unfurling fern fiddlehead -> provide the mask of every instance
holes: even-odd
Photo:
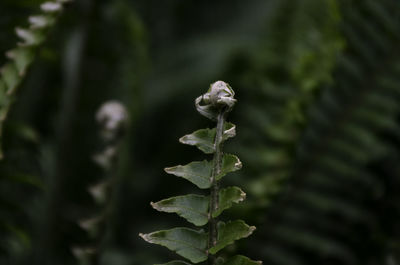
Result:
[[[226,118],[236,102],[234,98],[234,92],[228,84],[222,81],[217,81],[211,85],[207,93],[197,98],[195,102],[197,110],[204,116],[218,123],[215,129],[201,129],[179,139],[181,143],[195,146],[206,154],[213,154],[213,160],[192,162],[184,166],[180,165],[164,169],[166,172],[186,179],[201,189],[210,189],[210,194],[206,196],[192,194],[165,199],[155,203],[151,203],[152,207],[163,212],[175,213],[197,226],[205,226],[208,222],[208,231],[191,229],[182,227],[159,231],[147,234],[139,234],[143,239],[150,243],[162,245],[194,263],[207,261],[209,265],[256,265],[261,263],[240,255],[235,256],[226,260],[216,256],[218,252],[235,241],[248,236],[256,229],[252,226],[248,226],[243,220],[230,221],[226,223],[218,220],[218,216],[225,210],[231,207],[233,203],[244,201],[245,194],[240,188],[236,187],[219,188],[219,182],[226,174],[240,169],[242,165],[239,159],[234,155],[224,154],[222,150],[223,142],[230,138],[235,136],[235,125],[226,122]],[[173,261],[163,265],[187,265],[192,263],[180,261]]]
[[[96,119],[102,129],[100,135],[104,146],[101,151],[93,157],[94,161],[99,167],[103,169],[103,176],[93,185],[88,188],[88,192],[91,194],[97,207],[94,215],[79,221],[79,226],[87,232],[91,242],[83,246],[74,246],[72,249],[74,255],[79,261],[81,265],[98,265],[100,262],[107,230],[109,229],[108,224],[111,213],[113,191],[115,190],[117,163],[121,140],[125,134],[128,122],[129,116],[125,106],[118,101],[112,100],[104,103],[99,109],[96,115]]]

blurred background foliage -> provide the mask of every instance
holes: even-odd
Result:
[[[111,99],[119,100],[127,106],[130,118],[128,130],[119,150],[119,159],[114,174],[114,186],[108,214],[107,231],[101,243],[101,264],[125,265],[153,264],[175,258],[169,251],[149,245],[138,237],[138,233],[185,224],[178,217],[160,213],[151,209],[149,202],[191,191],[191,185],[163,173],[164,167],[203,158],[195,149],[178,144],[178,137],[200,128],[213,126],[194,111],[194,99],[205,91],[210,83],[216,80],[228,81],[236,92],[239,101],[230,118],[237,126],[238,136],[225,147],[240,157],[245,167],[226,180],[226,184],[237,184],[247,192],[248,201],[229,211],[226,216],[242,218],[258,228],[253,236],[227,250],[248,255],[269,265],[354,265],[400,265],[400,151],[400,2],[396,0],[274,0],[229,1],[79,0],[67,5],[39,51],[34,63],[20,87],[3,132],[4,159],[0,162],[0,264],[27,264],[32,265],[79,264],[70,249],[88,243],[89,237],[77,223],[99,210],[87,190],[103,174],[91,157],[102,148],[94,113],[102,103]],[[28,16],[39,12],[40,0],[1,0],[0,5],[0,54],[16,46],[15,26],[26,26]],[[0,64],[4,65],[8,59],[1,55]]]

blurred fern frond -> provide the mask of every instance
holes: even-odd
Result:
[[[3,125],[6,119],[12,103],[15,99],[16,90],[24,78],[29,67],[32,63],[34,59],[36,51],[45,41],[49,30],[54,26],[57,17],[62,9],[64,4],[71,0],[55,0],[51,2],[46,2],[41,5],[42,14],[32,16],[28,17],[29,27],[26,28],[18,27],[15,30],[20,42],[17,43],[17,47],[5,53],[10,60],[2,66],[0,70],[0,144],[2,140],[2,131]],[[0,159],[2,159],[3,155],[2,150],[0,145]]]
[[[236,65],[244,65],[244,72],[239,67],[239,82],[243,90],[243,96],[247,102],[246,107],[240,112],[246,122],[242,138],[244,142],[239,146],[243,156],[249,164],[249,171],[244,175],[256,176],[248,186],[251,192],[263,206],[270,203],[271,196],[278,194],[281,189],[283,181],[289,177],[295,157],[293,152],[307,122],[307,112],[324,86],[332,82],[332,71],[336,63],[337,56],[343,48],[344,41],[339,31],[340,16],[337,1],[276,1],[274,15],[266,28],[267,34],[261,48],[257,49],[249,56],[242,56],[252,58],[244,62],[239,58]]]
[[[382,218],[378,209],[388,204],[387,197],[395,197],[390,187],[398,182],[394,172],[381,172],[387,160],[398,152],[400,100],[400,58],[398,48],[400,41],[399,2],[389,1],[339,1],[342,16],[341,31],[346,41],[345,52],[339,56],[333,75],[334,82],[322,90],[315,104],[309,106],[308,119],[304,131],[299,139],[291,167],[289,186],[281,193],[283,199],[273,206],[269,213],[263,238],[266,242],[264,249],[265,260],[273,264],[382,264],[398,250],[393,243],[398,239],[395,221],[387,217]],[[390,216],[398,216],[398,209],[392,207]],[[284,252],[287,258],[282,258]]]
[[[31,240],[32,224],[36,221],[32,219],[33,213],[29,206],[33,206],[32,195],[44,186],[41,179],[37,177],[39,173],[39,166],[36,157],[38,138],[36,131],[26,124],[14,121],[7,124],[6,131],[3,128],[12,104],[15,100],[17,87],[25,80],[28,69],[33,62],[38,49],[45,41],[49,31],[54,25],[67,0],[58,0],[41,4],[41,14],[28,17],[28,27],[24,28],[20,27],[14,28],[19,41],[16,47],[6,53],[8,60],[0,69],[0,187],[0,263],[16,262],[22,259],[24,251],[31,247]],[[7,138],[7,149],[9,156],[4,160],[1,145],[5,134]]]

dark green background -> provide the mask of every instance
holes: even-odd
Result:
[[[87,237],[76,222],[98,211],[85,189],[103,173],[92,161],[93,154],[99,151],[100,143],[94,117],[96,110],[105,100],[118,99],[130,109],[130,125],[121,148],[108,232],[104,242],[103,264],[122,265],[140,265],[166,262],[177,257],[165,249],[148,244],[138,237],[138,232],[148,232],[187,224],[176,216],[158,212],[150,208],[149,202],[195,191],[191,184],[164,173],[163,168],[206,158],[194,148],[178,144],[178,138],[197,129],[214,126],[194,110],[194,99],[208,89],[209,83],[223,79],[234,88],[238,102],[229,118],[237,127],[237,136],[226,144],[226,151],[239,155],[244,165],[243,170],[225,177],[223,185],[236,184],[246,191],[248,200],[224,214],[223,219],[241,218],[258,228],[253,235],[228,248],[228,252],[244,254],[267,265],[334,265],[338,264],[399,265],[400,177],[400,48],[400,2],[396,0],[274,0],[229,1],[155,0],[121,0],[109,1],[77,0],[67,6],[51,33],[19,91],[6,125],[3,141],[6,157],[0,164],[0,263],[37,265],[77,264],[70,249],[87,241]],[[0,5],[0,54],[16,46],[15,26],[27,26],[27,17],[38,12],[41,1],[1,0]],[[0,64],[6,63],[6,56],[0,56]]]

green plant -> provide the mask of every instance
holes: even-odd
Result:
[[[239,187],[229,187],[220,189],[220,181],[228,173],[238,170],[243,166],[236,156],[223,153],[223,144],[227,139],[235,136],[235,125],[226,122],[227,115],[231,110],[236,102],[232,88],[226,82],[218,81],[211,85],[207,93],[197,98],[195,102],[198,112],[204,116],[218,123],[215,129],[202,129],[181,138],[181,143],[195,146],[206,154],[213,154],[213,161],[206,161],[192,162],[184,166],[180,165],[173,167],[165,168],[166,172],[186,179],[201,189],[211,189],[208,196],[192,194],[170,198],[151,204],[156,210],[165,212],[176,213],[196,226],[205,226],[208,222],[208,231],[191,229],[182,227],[145,234],[139,234],[143,239],[150,243],[162,245],[194,263],[208,261],[209,265],[223,264],[230,265],[238,264],[247,265],[261,264],[261,262],[252,261],[246,257],[238,255],[226,260],[215,255],[221,250],[235,241],[248,236],[255,230],[255,226],[249,226],[242,220],[223,222],[218,220],[219,215],[225,210],[231,207],[233,203],[239,203],[245,199],[245,194]],[[173,261],[166,264],[173,265],[190,263],[180,261]]]
[[[91,210],[96,213],[78,222],[80,227],[87,232],[87,236],[90,242],[83,246],[76,246],[72,248],[73,253],[82,265],[95,265],[99,264],[107,231],[109,230],[108,225],[113,205],[112,200],[116,182],[116,171],[120,146],[121,141],[124,135],[128,121],[128,114],[125,106],[118,101],[106,101],[99,109],[96,115],[96,119],[101,128],[100,135],[102,141],[103,147],[101,151],[93,156],[94,161],[103,171],[103,176],[100,177],[95,184],[91,185],[88,190],[95,203]]]
[[[265,230],[257,232],[264,247],[262,259],[267,263],[284,265],[293,264],[397,264],[399,251],[397,243],[398,235],[397,221],[398,211],[396,207],[392,208],[398,199],[391,187],[397,186],[398,172],[389,165],[398,161],[398,143],[392,139],[398,139],[398,135],[399,99],[399,53],[397,48],[400,40],[398,11],[400,6],[398,1],[335,1],[341,18],[337,30],[345,44],[341,52],[337,54],[331,73],[333,81],[322,86],[314,102],[308,102],[307,118],[300,135],[293,140],[292,158],[283,168],[287,170],[287,186],[281,189],[280,200],[265,212]],[[263,113],[271,113],[272,109],[263,108]],[[270,169],[267,173],[271,175],[271,163],[265,163]],[[298,30],[298,23],[294,23],[293,30]],[[385,215],[380,214],[381,209],[385,209]],[[317,64],[321,60],[318,56]],[[392,169],[385,171],[385,167]]]
[[[54,26],[60,14],[68,0],[52,0],[44,3],[40,6],[42,13],[28,17],[28,27],[16,27],[15,31],[19,41],[14,48],[6,52],[7,61],[0,68],[0,188],[0,264],[22,261],[26,251],[30,250],[32,246],[33,229],[32,210],[27,204],[38,194],[43,194],[44,182],[40,177],[37,162],[37,152],[38,136],[34,129],[23,122],[17,121],[10,122],[4,131],[4,125],[16,96],[18,88],[25,79],[30,66],[34,61],[36,53],[46,40],[49,32]],[[7,133],[7,157],[3,159],[2,141],[4,136],[3,131]],[[17,142],[31,143],[35,147],[29,151],[24,144],[14,144]],[[29,161],[30,166],[22,166],[21,161]]]
[[[237,139],[239,143],[240,156],[246,165],[246,170],[252,171],[241,173],[251,176],[246,182],[247,192],[255,197],[254,204],[264,210],[274,203],[274,199],[285,189],[285,183],[291,175],[296,153],[294,151],[308,121],[308,113],[323,89],[333,82],[332,72],[336,62],[337,55],[343,50],[344,41],[339,31],[340,15],[338,1],[322,0],[324,1],[278,0],[275,5],[267,30],[268,34],[258,49],[247,49],[243,52],[249,53],[248,62],[240,62],[240,69],[232,73],[239,87],[243,87],[243,108],[238,119],[244,121],[241,139]]]
[[[0,68],[0,160],[3,156],[1,147],[2,137],[2,128],[12,104],[15,99],[15,95],[18,87],[23,81],[29,67],[33,63],[37,49],[45,42],[49,30],[54,26],[57,17],[62,9],[64,4],[71,0],[53,0],[55,1],[46,2],[41,5],[42,13],[38,15],[30,16],[29,19],[29,28],[16,27],[16,35],[22,40],[18,42],[17,47],[7,52],[6,55],[11,60]]]

